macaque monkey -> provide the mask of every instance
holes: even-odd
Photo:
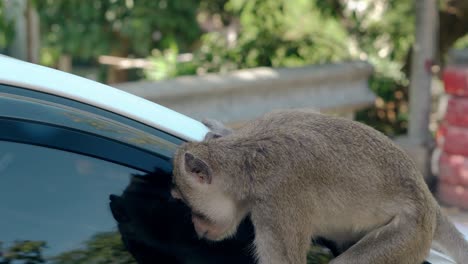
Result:
[[[233,235],[242,220],[249,214],[255,229],[255,252],[260,264],[304,264],[312,237],[322,237],[335,242],[342,253],[330,262],[334,264],[348,263],[353,264],[420,264],[427,257],[433,241],[460,264],[468,264],[468,244],[454,226],[441,211],[416,166],[406,154],[383,134],[367,126],[354,121],[320,114],[307,110],[287,110],[270,113],[247,123],[234,131],[224,128],[218,123],[209,125],[212,130],[203,142],[189,142],[182,145],[175,155],[172,196],[180,199],[191,208],[194,227],[199,237],[217,242]]]

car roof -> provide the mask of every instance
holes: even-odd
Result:
[[[142,98],[109,86],[81,77],[46,67],[26,62],[2,55],[0,55],[0,84],[5,84],[29,89],[59,96],[91,105],[126,117],[171,134],[188,141],[201,141],[209,129],[200,122],[177,112]]]

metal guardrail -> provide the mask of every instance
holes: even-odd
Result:
[[[373,70],[372,66],[365,62],[358,61],[337,64],[315,65],[303,67],[274,69],[270,68],[257,68],[241,70],[225,74],[208,74],[201,76],[185,76],[159,82],[143,81],[115,84],[115,87],[155,102],[197,119],[201,119],[207,117],[214,118],[227,123],[235,123],[254,118],[260,115],[275,109],[298,108],[313,108],[322,112],[333,112],[341,114],[351,113],[374,102],[375,96],[368,87],[368,79]]]

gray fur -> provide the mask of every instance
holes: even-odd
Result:
[[[207,138],[204,142],[184,144],[176,153],[174,165],[174,180],[178,190],[197,213],[202,214],[219,230],[227,230],[219,239],[232,235],[240,222],[249,212],[256,231],[255,246],[260,264],[305,264],[311,237],[324,237],[338,243],[343,253],[330,263],[335,264],[347,263],[352,264],[380,263],[389,264],[422,263],[427,256],[433,239],[450,253],[459,264],[468,263],[468,246],[461,235],[442,213],[438,205],[411,159],[387,137],[372,128],[350,120],[323,115],[307,110],[286,110],[268,114],[218,138]],[[212,175],[212,184],[202,184],[192,180],[191,174],[184,169],[183,155],[188,152],[209,165]],[[210,230],[203,226],[203,232]]]
[[[231,129],[226,127],[220,122],[216,120],[210,119],[205,119],[201,121],[204,125],[208,127],[211,131],[207,133],[206,137],[205,135],[205,140],[217,138],[224,136],[226,136],[232,133]]]

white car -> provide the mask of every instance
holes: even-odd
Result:
[[[209,130],[200,122],[149,101],[96,82],[52,69],[24,62],[0,55],[0,263],[41,263],[133,263],[121,243],[121,235],[125,245],[139,263],[254,263],[249,246],[253,237],[253,229],[248,219],[242,224],[236,238],[218,243],[211,243],[197,239],[187,214],[190,210],[169,196],[172,168],[171,159],[176,147],[186,141],[201,141]],[[436,264],[454,263],[451,259],[432,249],[428,262]]]

